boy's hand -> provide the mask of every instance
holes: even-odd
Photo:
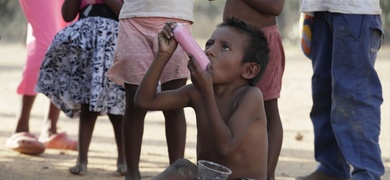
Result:
[[[164,27],[158,35],[158,42],[159,48],[158,53],[162,55],[165,54],[170,56],[171,55],[172,55],[174,51],[175,51],[178,44],[174,37],[173,29],[177,26],[177,23],[175,22],[167,21]]]
[[[190,71],[191,75],[191,80],[194,86],[204,95],[211,92],[208,91],[211,90],[212,90],[212,77],[209,71],[210,71],[211,68],[207,68],[208,70],[206,71],[202,70],[195,59],[191,56],[187,66]]]

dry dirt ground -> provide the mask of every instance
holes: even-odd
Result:
[[[16,119],[20,106],[21,98],[16,94],[15,90],[21,77],[22,70],[26,55],[26,48],[21,45],[0,45],[0,167],[0,180],[53,180],[78,179],[89,180],[124,179],[111,176],[111,173],[115,170],[116,154],[116,148],[111,124],[106,116],[98,117],[90,149],[88,171],[86,175],[82,177],[71,175],[67,169],[75,164],[77,153],[73,151],[47,150],[41,156],[31,156],[19,154],[4,147],[4,142],[13,132],[16,126]],[[276,179],[283,180],[291,180],[298,176],[307,174],[313,171],[317,165],[313,158],[313,133],[309,115],[311,105],[310,78],[312,73],[310,61],[303,56],[299,48],[286,48],[286,55],[287,59],[282,92],[279,102],[281,116],[284,127],[284,140],[279,162],[276,173]],[[167,167],[168,163],[164,132],[164,121],[161,112],[151,112],[147,114],[142,149],[140,166],[143,179],[149,179]],[[387,172],[382,179],[390,180],[390,105],[389,101],[390,97],[390,48],[382,48],[379,54],[376,66],[382,81],[385,102],[382,107],[382,132],[380,138],[383,159]],[[42,95],[38,95],[32,114],[30,122],[30,131],[39,136],[43,118],[48,106],[48,100]],[[192,109],[185,109],[188,126],[187,143],[185,157],[194,162],[196,158],[195,153],[196,136],[195,119]],[[77,137],[78,119],[69,119],[62,114],[58,126],[61,131],[65,131],[73,138]],[[302,135],[302,140],[296,140],[297,133]]]

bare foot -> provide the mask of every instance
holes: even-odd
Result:
[[[85,163],[78,163],[74,166],[69,168],[69,172],[73,174],[82,176],[86,174],[87,168],[87,164]]]
[[[122,164],[118,164],[117,166],[117,170],[112,174],[117,177],[124,176],[126,175],[127,168],[126,165]]]

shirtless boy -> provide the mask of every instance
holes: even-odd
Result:
[[[275,171],[281,149],[283,138],[283,129],[278,106],[278,99],[280,96],[282,84],[282,79],[285,66],[285,55],[281,36],[278,30],[276,18],[279,16],[283,9],[285,0],[226,0],[223,15],[223,19],[234,17],[238,18],[259,28],[263,31],[268,41],[268,45],[270,50],[269,55],[269,63],[264,73],[263,78],[255,85],[262,91],[267,120],[268,145],[269,149],[268,151],[267,178],[270,180],[274,179]]]
[[[169,110],[187,107],[192,107],[196,114],[197,128],[198,132],[197,139],[197,159],[212,161],[224,165],[233,171],[228,179],[251,178],[259,180],[266,179],[267,171],[267,153],[268,149],[267,124],[262,93],[255,85],[260,78],[268,62],[268,43],[262,32],[238,19],[232,18],[220,24],[206,43],[205,52],[210,61],[207,71],[203,71],[193,58],[189,62],[188,67],[191,73],[192,83],[175,90],[156,92],[158,81],[163,70],[177,46],[172,29],[177,25],[172,22],[168,22],[159,34],[159,50],[152,64],[143,79],[138,89],[135,99],[136,105],[142,108],[152,110]],[[163,171],[167,174],[160,174],[158,179],[171,179],[174,173]],[[193,172],[188,175],[196,175],[196,168],[192,168]],[[194,177],[181,177],[180,179],[193,179]]]

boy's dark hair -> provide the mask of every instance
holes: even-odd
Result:
[[[245,34],[249,37],[249,41],[244,49],[244,56],[242,60],[243,63],[248,62],[254,62],[260,65],[260,72],[253,78],[249,80],[249,85],[254,86],[260,79],[264,72],[269,61],[269,49],[267,39],[262,31],[254,26],[247,23],[237,18],[233,17],[225,19],[222,23],[217,26],[220,27],[231,27]]]

